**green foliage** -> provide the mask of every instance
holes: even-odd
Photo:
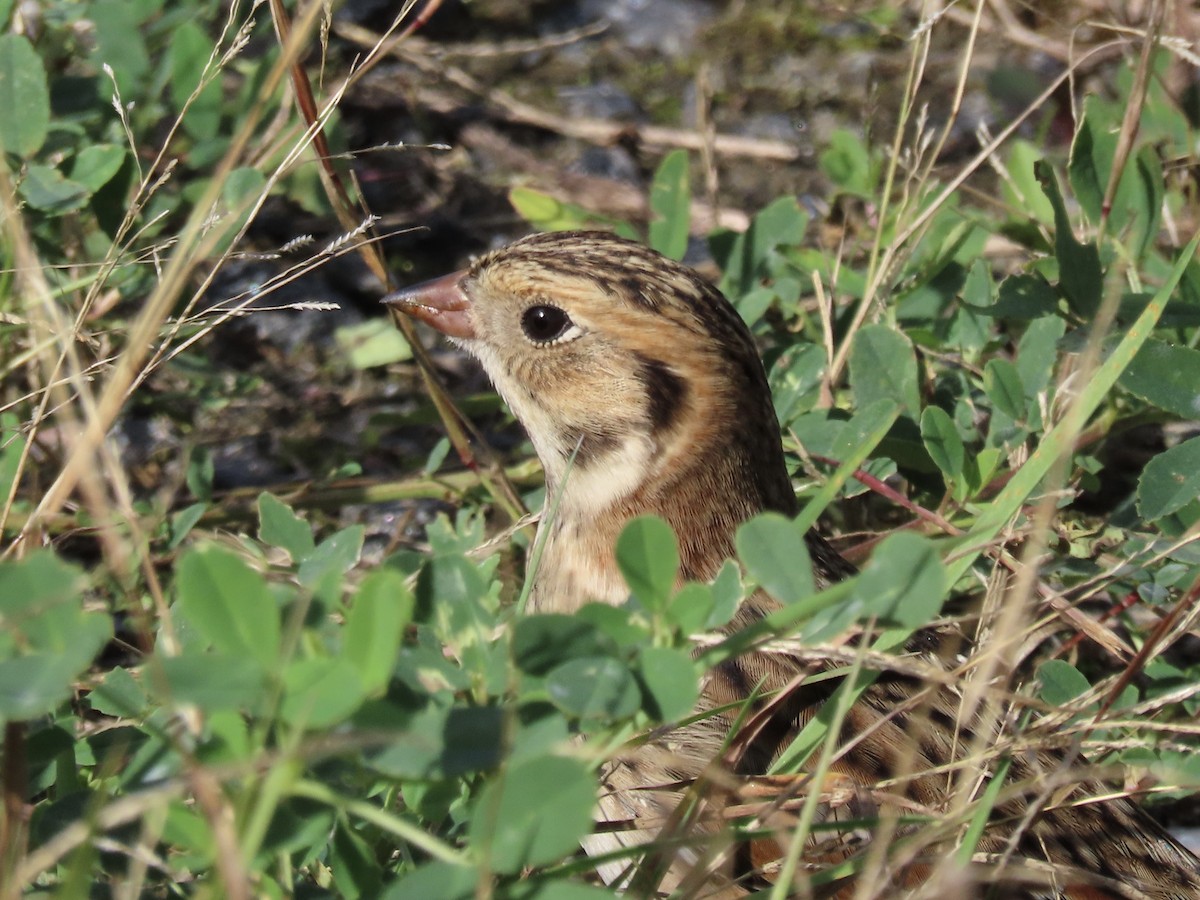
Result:
[[[74,683],[111,636],[111,620],[99,610],[84,611],[81,601],[85,580],[82,572],[46,551],[39,551],[17,562],[0,561],[0,722],[28,719],[51,713],[71,695]]]
[[[1137,498],[1139,512],[1149,522],[1177,512],[1188,506],[1196,507],[1200,498],[1200,438],[1193,438],[1158,455],[1148,463],[1139,483]],[[1200,511],[1192,509],[1193,515]]]
[[[690,220],[690,205],[691,197],[687,153],[680,149],[666,155],[659,167],[651,186],[649,202],[654,217],[649,224],[648,244],[671,259],[682,260],[687,249]]]
[[[748,230],[738,234],[718,230],[710,239],[710,246],[723,272],[719,286],[736,307],[747,324],[754,325],[772,304],[778,303],[786,307],[793,307],[799,299],[802,287],[788,253],[803,240],[809,218],[793,197],[781,197],[755,215]]]
[[[595,214],[577,204],[559,200],[544,192],[524,187],[514,187],[509,192],[509,201],[515,210],[538,231],[554,231],[607,228],[624,237],[631,239],[638,239],[637,230],[628,223]]]
[[[765,513],[739,526],[736,539],[739,556],[748,573],[774,598],[782,603],[795,603],[810,596],[814,590],[812,568],[804,538],[804,529],[779,514]]]
[[[840,190],[864,198],[870,198],[876,188],[875,182],[878,174],[878,162],[872,160],[870,150],[862,139],[849,131],[838,129],[831,134],[828,147],[820,154],[819,162],[823,171]]]
[[[861,601],[863,612],[859,615],[877,617],[885,623],[915,629],[932,621],[941,608],[947,586],[946,574],[934,544],[918,535],[900,532],[886,537],[872,557],[856,584],[852,597]]]
[[[389,319],[373,319],[360,323],[340,328],[335,332],[335,338],[354,368],[365,369],[409,360],[412,356],[412,349],[401,333],[397,330]]]
[[[962,476],[966,460],[963,442],[952,419],[944,410],[936,406],[929,406],[922,412],[921,423],[921,435],[927,450],[949,484],[957,481]]]
[[[650,190],[649,205],[652,215],[648,228],[647,242],[651,247],[676,260],[682,260],[687,249],[691,212],[691,196],[688,153],[678,149],[666,155],[656,171]],[[547,193],[526,187],[514,187],[509,192],[509,201],[518,213],[539,231],[552,231],[606,228],[624,237],[639,240],[638,229],[628,222],[598,215],[577,204],[559,200]]]
[[[1160,409],[1184,418],[1197,415],[1200,395],[1200,350],[1149,339],[1123,372],[1120,381],[1122,388]]]
[[[850,358],[850,379],[857,408],[864,409],[874,402],[884,399],[891,400],[901,409],[902,414],[914,420],[919,415],[920,405],[917,380],[917,363],[911,342],[904,334],[882,325],[869,325],[861,329],[855,337]]]
[[[45,71],[42,62],[26,38],[15,34],[0,35],[0,103],[7,112],[0,123],[0,150],[27,158],[32,156],[42,147],[49,130],[50,113],[49,96]]]
[[[481,794],[475,806],[469,825],[469,834],[473,844],[484,850],[484,863],[501,874],[518,875],[525,866],[544,865],[572,853],[581,838],[591,830],[591,810],[594,792],[593,776],[586,766],[576,760],[559,756],[545,756],[524,760],[501,773]],[[546,790],[546,785],[553,785],[553,790]]]
[[[639,517],[630,522],[619,537],[615,550],[618,564],[635,597],[649,608],[660,608],[665,605],[671,594],[679,569],[679,556],[674,533],[666,522],[656,517]]]

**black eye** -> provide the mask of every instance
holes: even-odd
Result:
[[[572,325],[571,320],[563,310],[553,306],[534,306],[525,310],[522,316],[521,324],[524,332],[529,339],[537,343],[545,343],[550,342],[562,336]]]

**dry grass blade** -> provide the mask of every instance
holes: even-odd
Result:
[[[469,420],[456,406],[437,374],[427,353],[419,340],[412,320],[392,311],[392,317],[411,349],[425,385],[460,459],[481,478],[499,504],[513,521],[519,520],[527,511],[496,457]],[[322,131],[323,116],[319,111],[307,73],[298,59],[291,65],[291,78],[300,114],[310,129],[326,194],[339,221],[346,230],[354,230],[361,219],[361,211],[351,199],[341,175],[333,165],[334,158]],[[433,14],[440,3],[427,3],[420,17],[416,17],[401,30],[400,26],[417,3],[409,0],[393,21],[392,28],[374,41],[367,58],[356,70],[354,77],[361,77],[381,56],[384,45],[393,46]],[[376,243],[369,240],[356,241],[355,248],[387,292],[396,287]],[[270,0],[273,20],[281,42],[286,43],[291,30],[289,17],[280,0]]]
[[[1131,98],[1127,105],[1118,136],[1112,164],[1102,201],[1102,225],[1107,224],[1116,192],[1138,132],[1145,99],[1148,90],[1153,53],[1160,43],[1164,19],[1166,14],[1166,4],[1161,0],[1152,0],[1146,19],[1146,25],[1133,85],[1130,92]]]
[[[8,552],[25,544],[39,521],[56,513],[78,485],[87,486],[89,472],[104,470],[94,465],[97,454],[103,452],[104,438],[144,371],[143,365],[172,305],[183,290],[188,278],[220,236],[208,227],[209,213],[219,198],[221,188],[254,135],[266,107],[267,99],[302,51],[305,34],[315,25],[319,7],[309,7],[301,27],[297,28],[265,80],[258,100],[244,112],[244,118],[201,198],[194,208],[162,273],[162,277],[131,326],[125,347],[115,363],[72,443],[66,461]],[[59,333],[66,346],[73,342],[73,331],[63,328]],[[86,401],[87,394],[81,391],[78,396]]]

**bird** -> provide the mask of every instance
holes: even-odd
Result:
[[[599,817],[607,824],[584,842],[605,881],[636,896],[738,897],[777,883],[788,848],[788,801],[821,790],[817,816],[825,825],[809,835],[787,895],[836,898],[947,895],[1036,900],[1200,899],[1200,862],[1127,797],[1107,795],[1102,783],[1071,777],[1062,750],[1021,748],[1007,758],[1007,780],[968,754],[1000,740],[1002,718],[967,714],[952,671],[970,638],[949,627],[920,630],[905,650],[937,678],[901,668],[881,670],[850,707],[838,733],[840,747],[821,784],[768,772],[802,726],[824,712],[841,678],[816,677],[846,662],[759,647],[715,667],[704,680],[695,717],[652,731],[600,772]],[[543,547],[526,611],[572,615],[589,602],[623,605],[630,595],[613,554],[618,535],[634,517],[650,514],[664,518],[678,537],[681,581],[711,581],[734,554],[738,525],[765,511],[795,517],[798,505],[764,368],[753,336],[732,304],[696,271],[637,243],[598,230],[534,234],[478,257],[468,268],[386,296],[384,302],[439,331],[477,359],[535,447],[555,508],[538,525]],[[1002,778],[986,827],[964,869],[945,865],[956,831],[922,843],[903,814],[936,818],[949,804],[955,773],[975,773],[979,792]],[[857,570],[813,530],[804,536],[818,588],[853,577]],[[729,628],[745,627],[779,607],[761,588],[744,600]],[[755,828],[733,838],[727,825],[765,795]],[[892,823],[876,838],[870,820]]]

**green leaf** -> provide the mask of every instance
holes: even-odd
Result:
[[[374,692],[386,687],[391,676],[405,629],[411,620],[415,601],[401,574],[393,569],[383,568],[371,572],[363,581],[346,616],[343,657],[355,667],[367,692]]]
[[[919,420],[920,408],[917,363],[912,344],[906,335],[882,324],[865,325],[855,337],[849,360],[850,380],[854,393],[856,407],[863,409],[882,399],[891,399],[901,408],[902,413],[915,421]]]
[[[612,900],[614,894],[612,890],[592,885],[556,880],[544,881],[537,885],[531,894],[521,900]]]
[[[859,409],[849,423],[837,423],[838,427],[829,429],[834,433],[829,443],[831,457],[840,461],[838,468],[815,493],[797,517],[796,527],[803,530],[812,527],[823,509],[850,480],[855,470],[863,466],[867,458],[878,446],[895,424],[900,410],[898,405],[891,399],[881,398],[865,408]],[[929,460],[928,467],[932,472],[936,468]],[[818,415],[804,418],[821,419]],[[919,449],[924,456],[924,449],[922,445]],[[833,425],[834,419],[825,419]]]
[[[812,566],[804,536],[804,531],[793,521],[777,513],[765,513],[749,520],[738,528],[735,539],[738,555],[750,576],[773,597],[783,604],[795,603],[815,593]]]
[[[311,527],[307,521],[295,514],[292,508],[266,491],[259,495],[257,504],[260,522],[259,538],[263,543],[286,550],[293,560],[297,562],[304,560],[313,550],[315,546]]]
[[[613,720],[630,716],[639,708],[641,697],[636,681],[623,663],[611,657],[583,657],[565,662],[553,669],[546,677],[546,688],[553,703],[568,714],[583,719]]]
[[[1090,690],[1091,686],[1087,679],[1072,665],[1062,660],[1048,660],[1038,668],[1038,678],[1041,683],[1041,695],[1043,700],[1053,706],[1065,705]]]
[[[466,628],[473,629],[479,624],[474,616],[479,601],[487,592],[487,585],[478,568],[461,555],[451,554],[432,558],[421,571],[417,583],[417,615],[421,616],[424,610],[433,610],[451,627],[459,629]]]
[[[826,149],[819,155],[819,167],[841,191],[868,198],[873,190],[873,180],[869,152],[861,137],[847,130],[837,129],[830,134]]]
[[[711,584],[714,605],[703,627],[710,629],[719,628],[732,620],[745,594],[739,567],[736,562],[727,559]]]
[[[515,621],[512,639],[512,657],[521,671],[537,676],[545,675],[557,666],[572,659],[590,656],[616,656],[617,650],[615,642],[591,623],[574,615],[556,614],[540,614],[521,617]]]
[[[49,130],[50,106],[46,74],[41,59],[26,37],[10,33],[0,34],[0,109],[5,111],[0,117],[0,152],[6,152],[28,159],[42,147]]]
[[[1127,160],[1125,170],[1121,172],[1108,215],[1109,233],[1128,236],[1133,258],[1139,261],[1158,232],[1161,219],[1163,191],[1161,164],[1152,147],[1145,147]],[[1108,127],[1111,118],[1110,111],[1099,97],[1090,96],[1084,99],[1084,114],[1073,141],[1068,169],[1068,175],[1073,192],[1093,226],[1099,227],[1104,217],[1103,197],[1112,174],[1118,139],[1117,133]]]
[[[1099,131],[1096,120],[1104,115],[1097,115],[1097,109],[1092,97],[1084,97],[1083,116],[1076,130],[1071,147],[1068,165],[1068,180],[1078,202],[1093,226],[1099,226],[1102,216],[1102,201],[1112,164],[1116,138],[1115,134],[1109,135]],[[1098,143],[1104,145],[1102,150],[1097,147]]]
[[[1019,319],[1035,319],[1054,314],[1058,307],[1058,298],[1053,288],[1040,275],[1019,273],[1008,277],[1001,284],[996,302],[990,306],[980,310],[981,314],[998,318]]]
[[[0,721],[24,720],[47,714],[71,696],[74,679],[90,663],[90,659],[81,661],[75,656],[67,657],[46,653],[37,653],[0,661]]]
[[[301,562],[298,572],[299,583],[312,588],[327,575],[334,573],[343,574],[349,571],[358,561],[361,554],[365,532],[364,526],[357,525],[344,528],[322,542]]]
[[[63,561],[48,549],[37,549],[19,560],[0,560],[0,632],[9,632],[21,626],[24,619],[47,608],[77,601],[87,582],[81,569]]]
[[[171,516],[170,523],[170,540],[168,544],[169,549],[174,550],[178,548],[183,541],[203,516],[208,509],[208,504],[204,502],[197,502],[190,505]]]
[[[379,895],[381,900],[428,900],[435,897],[441,900],[474,900],[480,876],[475,868],[439,860],[419,865],[386,889]]]
[[[682,650],[665,647],[649,647],[642,652],[637,674],[644,694],[643,709],[654,719],[665,722],[681,719],[691,713],[699,697],[699,683],[695,665],[690,654]]]
[[[349,718],[365,699],[363,683],[355,667],[345,658],[311,658],[293,661],[284,672],[285,691],[279,712],[282,719],[292,724],[310,728],[327,728]]]
[[[137,5],[126,0],[96,0],[88,6],[89,17],[94,25],[94,48],[91,61],[99,70],[104,63],[111,67],[119,89],[126,100],[143,96],[143,80],[150,70],[150,59],[139,26]],[[107,96],[109,85],[106,78],[104,85]]]
[[[1133,159],[1133,168],[1122,180],[1120,188],[1124,188],[1128,177],[1130,185],[1128,196],[1120,189],[1114,201],[1114,221],[1119,221],[1122,227],[1127,224],[1132,228],[1132,245],[1135,259],[1142,260],[1153,246],[1161,225],[1164,195],[1163,168],[1154,147],[1143,146]]]
[[[809,220],[808,214],[801,208],[794,196],[779,197],[754,216],[750,228],[742,233],[718,232],[709,237],[710,247],[723,272],[719,285],[720,289],[734,302],[743,318],[749,320],[753,311],[743,308],[751,293],[757,291],[763,278],[776,276],[785,259],[782,250],[794,248],[801,242]],[[774,290],[764,289],[765,293],[758,294],[761,299]]]
[[[755,215],[751,226],[749,250],[758,274],[767,274],[773,268],[773,264],[782,260],[781,250],[793,248],[802,242],[810,217],[794,196],[787,194],[774,200]]]
[[[784,351],[771,368],[769,379],[776,413],[784,429],[800,415],[811,410],[815,406],[820,394],[820,387],[827,364],[824,348],[816,344],[796,344]]]
[[[0,561],[0,719],[26,719],[48,713],[71,696],[74,681],[91,663],[113,632],[109,614],[83,611],[80,596],[86,583],[78,569],[62,562],[49,550],[36,550],[20,560]]]
[[[7,26],[10,20],[11,13],[16,1],[17,0],[0,0],[0,26]]]
[[[1030,321],[1019,341],[1015,364],[1027,398],[1032,399],[1047,388],[1054,374],[1058,351],[1058,341],[1064,336],[1066,325],[1064,320],[1056,316],[1047,316]]]
[[[265,176],[255,168],[247,167],[239,167],[230,171],[221,187],[222,208],[215,224],[220,236],[218,246],[220,250],[225,250],[240,233],[252,214],[259,198],[268,185]]]
[[[355,369],[362,370],[412,359],[412,349],[399,330],[395,327],[390,318],[376,317],[357,324],[338,327],[333,334],[340,351]]]
[[[997,357],[987,361],[984,372],[984,390],[995,407],[1016,421],[1024,419],[1026,411],[1025,391],[1020,376],[1015,365],[1005,359]]]
[[[523,187],[513,187],[509,193],[509,201],[519,215],[531,223],[545,230],[567,230],[563,228],[549,228],[549,223],[558,221],[562,215],[564,205],[555,198],[543,192]],[[572,221],[568,228],[582,223]]]
[[[194,446],[190,452],[185,474],[186,483],[193,496],[202,501],[212,501],[212,484],[215,472],[212,454],[208,448],[200,446]]]
[[[311,814],[303,820],[324,827],[319,843],[328,846],[330,865],[338,895],[346,900],[359,900],[363,898],[378,898],[382,888],[382,868],[377,860],[374,848],[347,822],[341,822],[334,830],[333,839],[327,843],[328,826],[321,822],[323,817]],[[332,816],[332,809],[327,815]]]
[[[1148,462],[1139,480],[1137,492],[1137,505],[1140,515],[1148,521],[1153,521],[1173,513],[1200,497],[1200,436],[1186,441],[1157,455]]]
[[[86,204],[90,196],[90,191],[83,185],[65,178],[57,169],[42,165],[29,165],[26,169],[25,176],[20,185],[20,193],[32,208],[56,215],[77,210]]]
[[[962,290],[962,297],[964,303],[978,310],[986,308],[993,304],[995,291],[992,279],[990,267],[984,259],[976,259],[971,266]]]
[[[1037,165],[1043,153],[1041,149],[1028,141],[1017,139],[1010,142],[1009,157],[1007,161],[1007,168],[1010,178],[1003,180],[1002,189],[1005,199],[1011,208],[1022,211],[1040,224],[1050,226],[1054,221],[1054,209],[1040,186],[1035,173]]]
[[[514,187],[509,192],[509,202],[519,215],[540,231],[578,230],[600,225],[612,228],[616,234],[631,240],[638,240],[639,236],[636,229],[626,222],[594,214],[580,205],[561,201],[546,193],[525,187]]]
[[[214,545],[204,545],[188,551],[178,563],[179,605],[186,618],[215,649],[233,656],[246,655],[266,669],[273,668],[278,658],[280,639],[279,611],[262,575],[248,566],[241,557]]]
[[[623,529],[617,540],[615,551],[616,561],[632,592],[646,607],[653,609],[662,609],[671,596],[678,575],[679,555],[674,532],[664,520],[655,516],[639,516],[630,521]]]
[[[1194,418],[1200,415],[1200,351],[1184,346],[1168,344],[1154,339],[1148,339],[1119,378],[1118,383],[1125,390],[1164,410],[1186,418]]]
[[[9,497],[20,468],[27,441],[21,430],[18,418],[11,413],[0,413],[0,502]]]
[[[107,715],[129,718],[142,715],[145,711],[147,696],[139,681],[134,678],[127,669],[119,667],[108,672],[102,683],[96,686],[88,695],[88,701],[92,709]]]
[[[932,542],[925,538],[909,532],[899,532],[889,536],[877,547],[856,583],[852,597],[862,604],[864,614],[877,616],[884,622],[908,628],[921,627],[931,622],[942,606],[947,585],[946,573]]]
[[[1044,161],[1039,161],[1034,168],[1038,181],[1054,209],[1055,233],[1055,255],[1059,263],[1061,287],[1073,311],[1086,318],[1094,316],[1102,300],[1103,276],[1096,242],[1081,243],[1075,237],[1056,178],[1050,165]]]
[[[543,756],[515,764],[485,787],[474,807],[468,828],[473,847],[486,854],[490,869],[503,874],[516,874],[526,867],[549,864],[575,852],[580,840],[591,831],[595,788],[594,777],[580,760],[558,756]]]
[[[190,98],[190,104],[182,121],[183,127],[188,134],[200,140],[208,140],[218,135],[221,118],[223,94],[220,77],[211,79],[196,96],[192,98],[208,66],[217,62],[212,59],[214,48],[213,41],[195,21],[185,21],[174,29],[168,54],[171,69],[170,94],[175,112],[182,113]]]
[[[159,662],[165,681],[167,696],[177,702],[194,704],[206,712],[229,709],[256,711],[266,694],[267,682],[266,670],[255,658],[244,653],[192,653],[175,657],[162,658]]]
[[[85,147],[78,153],[72,162],[71,171],[71,180],[82,185],[91,195],[100,190],[118,173],[126,158],[126,151],[122,147],[112,144],[93,144]]]
[[[190,805],[185,805],[183,801],[172,801],[167,807],[162,839],[177,853],[182,850],[178,857],[173,857],[178,863],[179,857],[187,859],[189,854],[197,860],[197,867],[210,864],[216,853],[214,836],[207,819]]]
[[[931,406],[924,410],[921,420],[921,435],[926,448],[934,462],[948,479],[957,481],[962,475],[965,456],[965,449],[961,438],[950,416],[941,407]]]
[[[671,600],[667,612],[668,619],[679,632],[686,636],[705,630],[716,605],[716,598],[712,586],[705,584],[692,582],[684,585]]]
[[[649,243],[652,248],[675,260],[682,260],[687,250],[690,220],[690,193],[688,153],[684,150],[678,149],[667,154],[657,170],[651,186],[649,205],[654,215],[649,225]]]
[[[452,445],[448,438],[441,437],[434,445],[430,451],[425,464],[422,468],[423,473],[427,475],[432,475],[441,467]]]
[[[334,826],[335,811],[305,798],[287,798],[274,807],[272,817],[259,852],[263,855],[274,853],[282,854],[295,853],[298,858],[311,858],[319,852],[328,854],[325,858],[332,869],[345,862],[338,850],[344,848],[344,842],[337,836],[342,828]],[[339,888],[349,880],[344,870],[334,874],[335,883]],[[280,770],[273,770],[272,774],[280,776],[278,780],[292,781],[293,775],[280,775]],[[265,778],[269,785],[275,779]],[[349,898],[343,891],[339,896]]]
[[[451,778],[464,774],[493,768],[499,764],[506,741],[507,725],[505,711],[494,707],[475,707],[448,709],[435,707],[424,710],[415,716],[400,715],[393,705],[383,700],[367,701],[354,718],[355,727],[366,732],[391,732],[395,736],[383,748],[367,755],[368,763],[375,770],[389,777],[404,779]]]

